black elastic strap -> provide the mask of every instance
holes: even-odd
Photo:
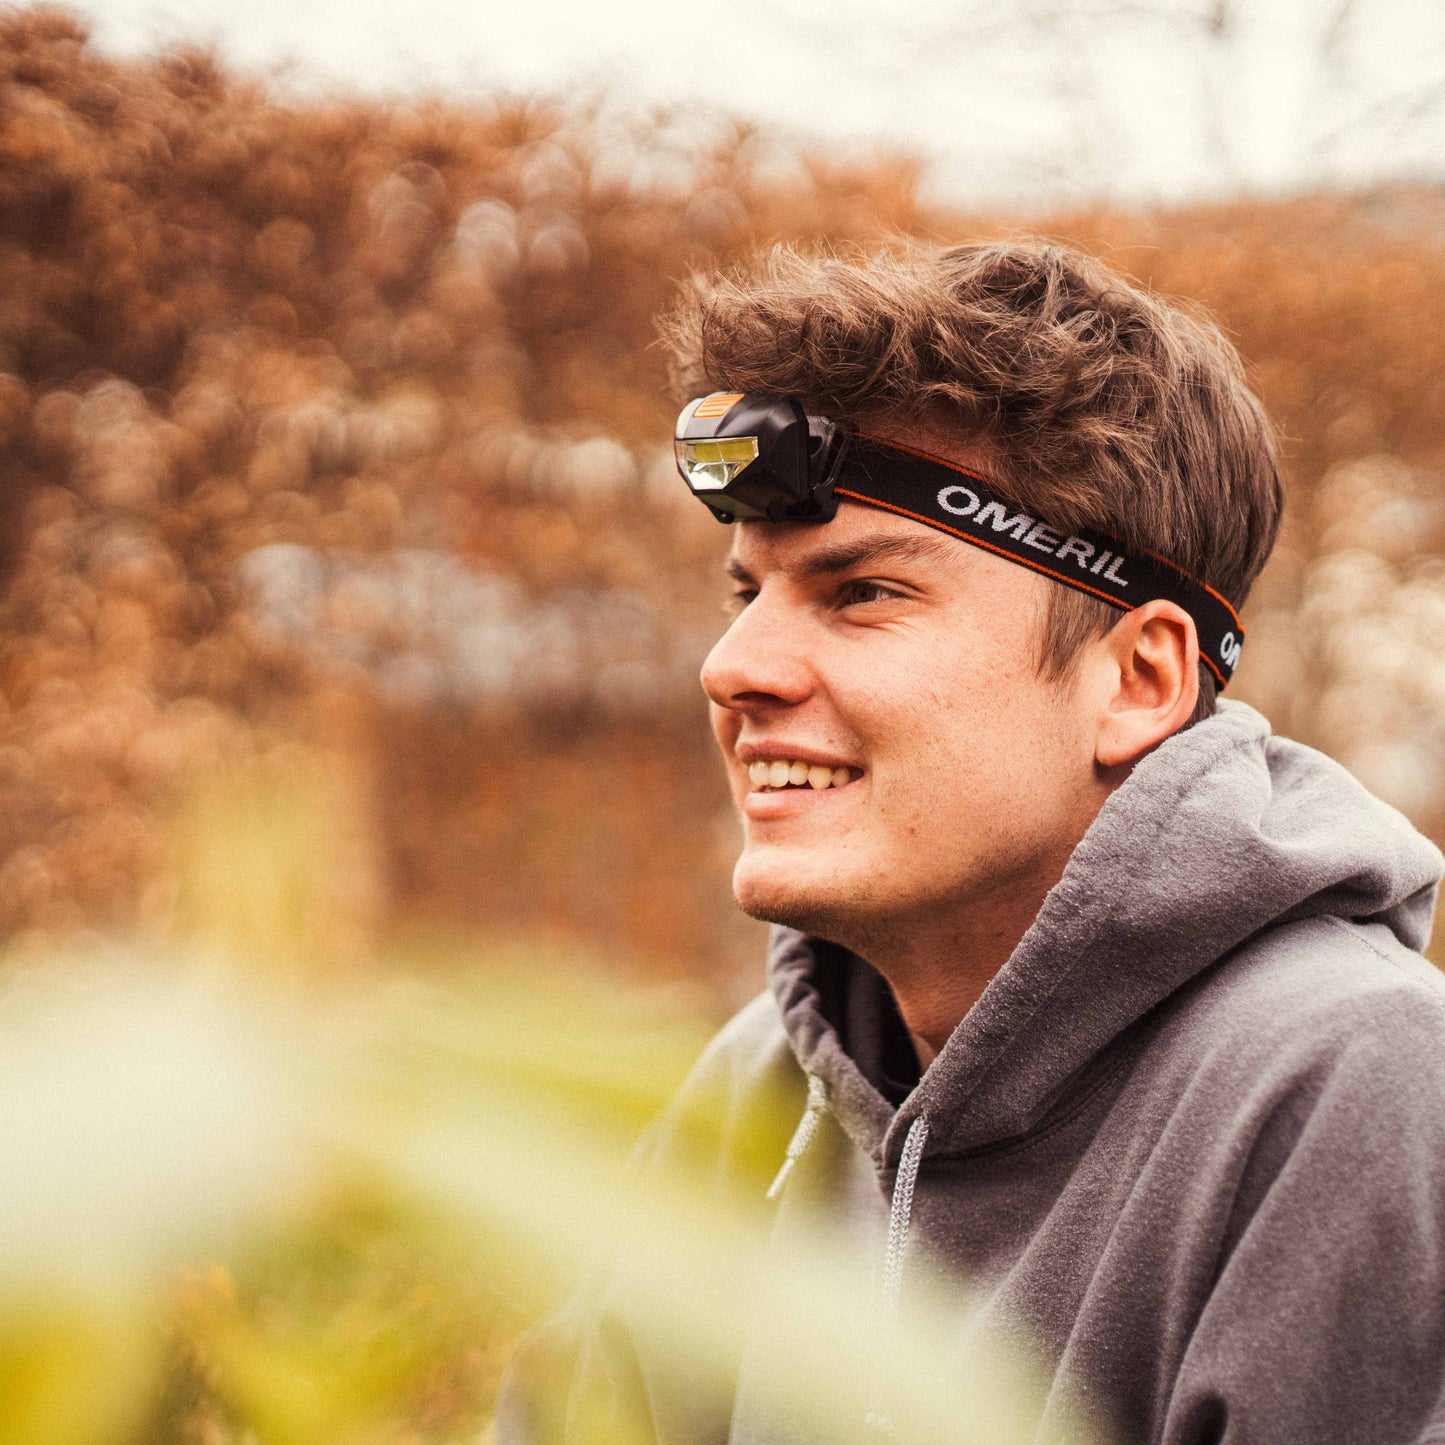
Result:
[[[1225,598],[1166,559],[1150,554],[1126,553],[1117,538],[1089,530],[1065,536],[1000,496],[986,477],[951,462],[857,434],[834,485],[835,495],[904,515],[1003,556],[1126,611],[1155,599],[1172,600],[1195,619],[1201,655],[1223,689],[1237,666],[1245,632],[1236,612]]]

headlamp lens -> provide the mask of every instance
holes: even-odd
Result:
[[[727,487],[743,470],[759,457],[758,439],[755,435],[702,440],[677,440],[674,445],[679,465],[689,485],[695,492],[720,491]]]

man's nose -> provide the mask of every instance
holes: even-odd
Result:
[[[759,596],[745,607],[705,658],[701,672],[701,684],[709,699],[717,706],[741,711],[779,705],[794,705],[807,697],[813,686],[813,671],[806,654],[799,619],[782,606]]]

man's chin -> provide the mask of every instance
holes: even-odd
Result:
[[[772,870],[762,870],[751,867],[745,854],[735,869],[733,882],[734,896],[740,908],[752,917],[765,922],[780,924],[822,937],[828,937],[839,916],[838,901],[832,888],[813,885],[799,877],[780,877]]]

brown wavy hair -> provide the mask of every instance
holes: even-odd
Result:
[[[778,246],[734,271],[693,275],[661,325],[679,398],[717,389],[791,394],[839,420],[922,424],[988,448],[994,472],[1016,502],[1065,532],[1091,527],[1111,533],[1132,549],[1159,552],[1240,606],[1274,545],[1282,501],[1274,430],[1246,381],[1239,355],[1213,323],[1180,303],[1164,300],[1078,250],[1034,239],[931,248],[909,245],[844,258]],[[1062,585],[1054,589],[1040,643],[1039,668],[1047,677],[1067,678],[1080,646],[1118,621],[1117,609]],[[1199,717],[1214,709],[1215,680],[1202,663]]]

